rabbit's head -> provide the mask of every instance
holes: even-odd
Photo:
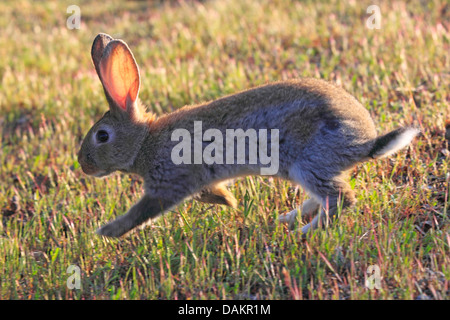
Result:
[[[143,141],[148,133],[148,125],[153,115],[146,113],[138,98],[140,83],[139,70],[134,58],[126,43],[120,40],[116,40],[105,34],[99,34],[94,41],[91,53],[93,62],[104,89],[109,106],[109,110],[90,130],[84,139],[78,155],[78,160],[83,170],[87,174],[99,177],[107,175],[116,170],[129,171],[141,147]]]

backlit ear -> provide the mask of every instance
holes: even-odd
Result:
[[[105,89],[109,95],[113,103],[119,107],[124,111],[130,111],[134,108],[134,104],[137,99],[140,85],[140,79],[138,67],[132,54],[126,43],[120,40],[112,40],[106,45],[99,63],[99,72],[100,78]]]
[[[100,62],[103,55],[104,50],[110,41],[115,40],[110,36],[106,34],[102,33],[99,33],[94,40],[91,50],[91,57],[97,73],[101,81],[101,77],[99,67]]]

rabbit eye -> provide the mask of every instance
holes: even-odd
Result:
[[[107,142],[109,138],[109,137],[108,133],[104,130],[99,130],[96,135],[97,141],[103,143]]]

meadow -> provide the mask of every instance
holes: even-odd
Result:
[[[450,299],[450,244],[448,204],[449,152],[445,134],[450,98],[450,7],[447,1],[374,1],[379,5],[381,20],[380,29],[367,28],[369,3],[361,1],[237,1],[123,1],[109,2],[87,1],[19,1],[0,2],[0,281],[0,299],[342,299]],[[142,194],[142,182],[139,177],[117,174],[101,179],[85,176],[77,160],[77,153],[84,134],[108,109],[101,85],[91,61],[90,52],[92,41],[99,32],[105,32],[128,43],[139,65],[142,79],[140,97],[149,110],[157,114],[170,112],[185,105],[206,101],[268,82],[301,77],[317,77],[333,82],[349,91],[370,111],[380,133],[411,123],[421,129],[421,133],[408,148],[389,158],[362,164],[353,171],[351,183],[357,194],[356,207],[341,213],[335,224],[308,235],[304,241],[277,221],[279,215],[291,210],[308,197],[302,189],[285,181],[264,177],[250,177],[234,181],[229,187],[239,202],[237,209],[187,200],[142,230],[120,239],[106,239],[95,234],[96,229],[125,212]],[[75,4],[80,8],[80,29],[68,29],[68,7]],[[381,278],[379,289],[365,287],[371,266],[376,266]],[[81,272],[75,280],[73,270]]]

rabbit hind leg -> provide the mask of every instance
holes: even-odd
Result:
[[[330,181],[329,188],[326,188],[319,193],[322,200],[322,208],[317,216],[308,224],[304,226],[301,231],[304,238],[308,232],[316,229],[320,226],[327,227],[336,217],[338,212],[354,205],[356,201],[355,195],[348,182],[339,177]]]
[[[305,218],[309,219],[313,216],[317,214],[318,209],[320,208],[320,204],[316,199],[312,198],[310,198],[303,202],[303,203],[300,208],[296,209],[293,210],[287,213],[280,215],[278,219],[280,223],[288,223],[289,227],[292,228],[293,226],[299,211],[301,212],[301,218]]]
[[[211,185],[201,190],[198,194],[194,196],[194,199],[201,202],[215,204],[220,204],[229,206],[235,209],[237,205],[237,201],[231,192],[227,190],[227,189],[224,183],[219,183],[217,184]]]

